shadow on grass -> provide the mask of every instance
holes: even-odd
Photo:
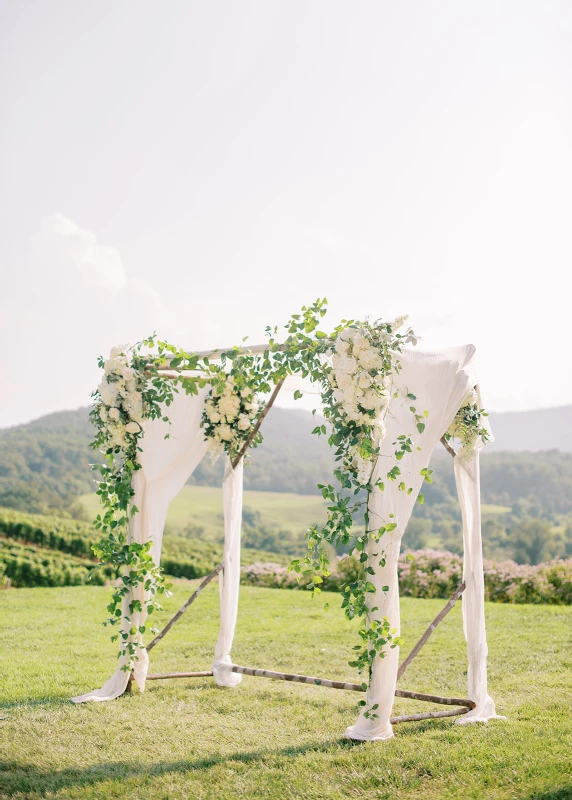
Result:
[[[28,699],[16,700],[12,702],[4,702],[0,701],[0,714],[8,713],[12,710],[21,709],[43,707],[54,707],[70,705],[71,703],[69,695],[61,696],[52,696],[54,695],[33,699]]]
[[[572,783],[565,786],[545,792],[533,792],[526,800],[572,800]]]
[[[221,764],[228,764],[234,761],[246,764],[281,757],[295,757],[310,752],[327,752],[332,749],[346,750],[364,743],[341,738],[323,742],[318,742],[274,750],[270,749],[262,749],[250,752],[215,755],[195,760],[151,763],[129,762],[110,762],[79,769],[70,768],[62,770],[39,769],[32,764],[0,762],[0,792],[10,796],[17,792],[26,793],[26,797],[41,797],[48,793],[58,791],[65,788],[90,786],[109,780],[125,780],[142,777],[156,777],[175,772],[181,774],[206,771]]]

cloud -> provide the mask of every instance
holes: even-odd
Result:
[[[81,228],[72,220],[57,211],[51,215],[44,221],[43,232],[48,235],[53,234],[56,238],[61,237],[69,248],[69,252],[80,275],[89,286],[107,290],[113,294],[117,294],[127,283],[126,272],[120,255],[117,249],[113,247],[98,245],[95,234]]]
[[[96,234],[82,228],[74,220],[56,211],[43,220],[39,234],[35,238],[35,254],[37,263],[42,263],[50,273],[50,279],[55,273],[70,294],[74,293],[74,284],[78,276],[93,300],[92,289],[98,290],[98,304],[101,309],[107,309],[118,318],[128,318],[137,327],[141,326],[147,334],[150,327],[161,331],[165,335],[172,336],[181,334],[181,328],[172,310],[164,302],[158,291],[148,281],[128,274],[118,248],[99,244]]]
[[[0,329],[5,339],[27,356],[14,364],[10,361],[0,364],[0,384],[4,389],[0,411],[0,426],[19,423],[51,411],[87,404],[92,390],[99,380],[97,354],[106,355],[117,342],[136,342],[156,330],[161,336],[183,345],[187,343],[187,331],[171,307],[172,296],[168,296],[165,302],[160,292],[147,280],[132,273],[124,263],[119,249],[99,243],[96,234],[82,228],[73,220],[60,213],[53,213],[43,220],[38,231],[32,238],[27,256],[14,264],[7,273],[11,290],[0,293]]]

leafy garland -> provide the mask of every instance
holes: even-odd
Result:
[[[481,419],[488,416],[487,412],[480,407],[479,398],[476,390],[472,389],[462,406],[458,410],[454,419],[444,437],[448,443],[452,439],[458,439],[462,446],[461,456],[468,456],[480,438],[485,443],[490,440],[489,431]]]
[[[394,376],[400,372],[399,356],[405,344],[416,344],[417,338],[410,328],[400,334],[405,316],[392,322],[344,321],[329,335],[318,329],[320,319],[325,315],[327,300],[321,299],[289,319],[285,342],[276,343],[277,328],[267,328],[268,348],[261,354],[241,353],[238,347],[222,354],[220,366],[151,336],[132,347],[114,347],[108,360],[98,359],[106,375],[92,396],[94,403],[90,416],[97,430],[92,446],[105,454],[105,464],[94,467],[101,473],[98,491],[103,507],[94,524],[104,534],[93,550],[101,561],[122,573],[119,585],[114,588],[106,624],[120,627],[111,640],[121,641],[118,654],[124,671],[132,671],[148,626],[134,626],[132,615],[145,609],[149,615],[161,608],[158,597],[169,592],[170,586],[151,556],[151,542],[140,544],[129,540],[128,523],[138,509],[132,504],[134,473],[141,468],[138,457],[144,419],[161,419],[168,424],[167,409],[180,389],[191,395],[210,385],[201,422],[214,459],[223,452],[234,459],[250,436],[258,414],[257,393],[267,394],[279,381],[293,373],[307,377],[320,386],[325,418],[331,428],[328,439],[338,464],[334,474],[339,486],[318,484],[323,497],[330,501],[327,522],[322,528],[314,526],[306,533],[308,548],[305,558],[293,561],[291,566],[316,594],[329,570],[328,547],[349,547],[349,553],[358,552],[364,576],[342,587],[342,605],[347,619],[364,618],[356,654],[350,665],[367,674],[369,685],[374,660],[401,643],[388,619],[376,620],[371,615],[378,609],[367,601],[376,588],[367,577],[375,572],[365,551],[369,539],[379,542],[398,527],[394,516],[372,528],[367,510],[370,492],[384,489],[384,480],[371,481],[386,429],[383,421],[392,396]],[[459,436],[468,445],[487,433],[479,422],[485,411],[476,409],[472,400],[459,411],[447,436]],[[387,481],[400,479],[399,461],[415,446],[411,436],[402,433],[395,442],[395,463],[387,473]],[[417,432],[423,433],[427,413],[410,406]],[[351,534],[354,518],[364,512],[365,533],[356,538]],[[143,586],[145,601],[131,600],[124,614],[123,600],[139,586]],[[318,425],[312,433],[328,436],[327,425]],[[366,717],[376,718],[376,705],[363,711]],[[401,479],[398,486],[400,491],[413,492]],[[421,473],[430,484],[432,470],[425,469]],[[262,439],[258,433],[251,444],[255,447]],[[413,394],[406,395],[412,404],[416,399]],[[386,563],[382,549],[379,564]],[[164,369],[177,370],[167,376]]]

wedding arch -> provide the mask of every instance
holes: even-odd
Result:
[[[409,327],[403,332],[405,317],[392,321],[344,321],[327,335],[318,328],[327,306],[324,298],[291,317],[281,342],[276,328],[267,328],[267,344],[191,354],[153,336],[131,347],[117,346],[107,360],[98,360],[105,376],[94,394],[91,418],[97,430],[93,446],[105,454],[98,490],[104,509],[95,522],[103,536],[94,550],[102,563],[115,567],[120,576],[107,609],[113,640],[119,642],[119,667],[102,688],[73,699],[75,703],[115,699],[136,683],[143,692],[146,680],[213,676],[219,686],[236,687],[244,674],[363,692],[357,723],[344,732],[348,738],[376,741],[392,737],[392,723],[456,715],[458,723],[486,721],[497,716],[488,690],[480,509],[479,450],[492,436],[481,402],[473,345],[432,352],[416,349],[417,337]],[[342,607],[347,617],[363,619],[352,665],[361,677],[354,683],[235,665],[230,656],[238,611],[243,468],[249,449],[261,442],[260,426],[287,379],[299,374],[319,388],[326,424],[319,423],[312,433],[326,436],[336,455],[335,481],[318,485],[329,504],[327,523],[307,531],[308,554],[291,565],[302,581],[317,594],[329,569],[328,546],[342,547],[359,560],[361,575],[341,588]],[[430,456],[440,440],[453,458],[463,525],[464,556],[463,583],[399,667],[400,624],[397,567],[401,541],[416,501],[423,502],[422,485],[431,481]],[[160,607],[159,598],[170,589],[160,568],[162,534],[169,505],[208,451],[215,457],[224,453],[223,503],[225,536],[222,563],[208,575],[164,629],[145,645],[149,617]],[[397,682],[436,627],[461,595],[464,631],[468,650],[468,699],[447,698],[396,689]],[[149,674],[149,653],[216,575],[220,585],[220,630],[211,671]],[[394,695],[454,706],[450,709],[391,718]],[[363,512],[366,526],[363,533],[352,530],[353,519]],[[261,395],[269,398],[263,407],[258,406]],[[460,441],[458,453],[450,443]]]

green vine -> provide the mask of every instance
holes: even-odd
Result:
[[[477,393],[473,388],[469,396],[458,410],[452,423],[444,437],[448,442],[454,439],[459,440],[462,446],[462,454],[468,455],[475,446],[479,439],[486,443],[490,440],[489,430],[483,422],[483,418],[489,415],[480,405]]]

